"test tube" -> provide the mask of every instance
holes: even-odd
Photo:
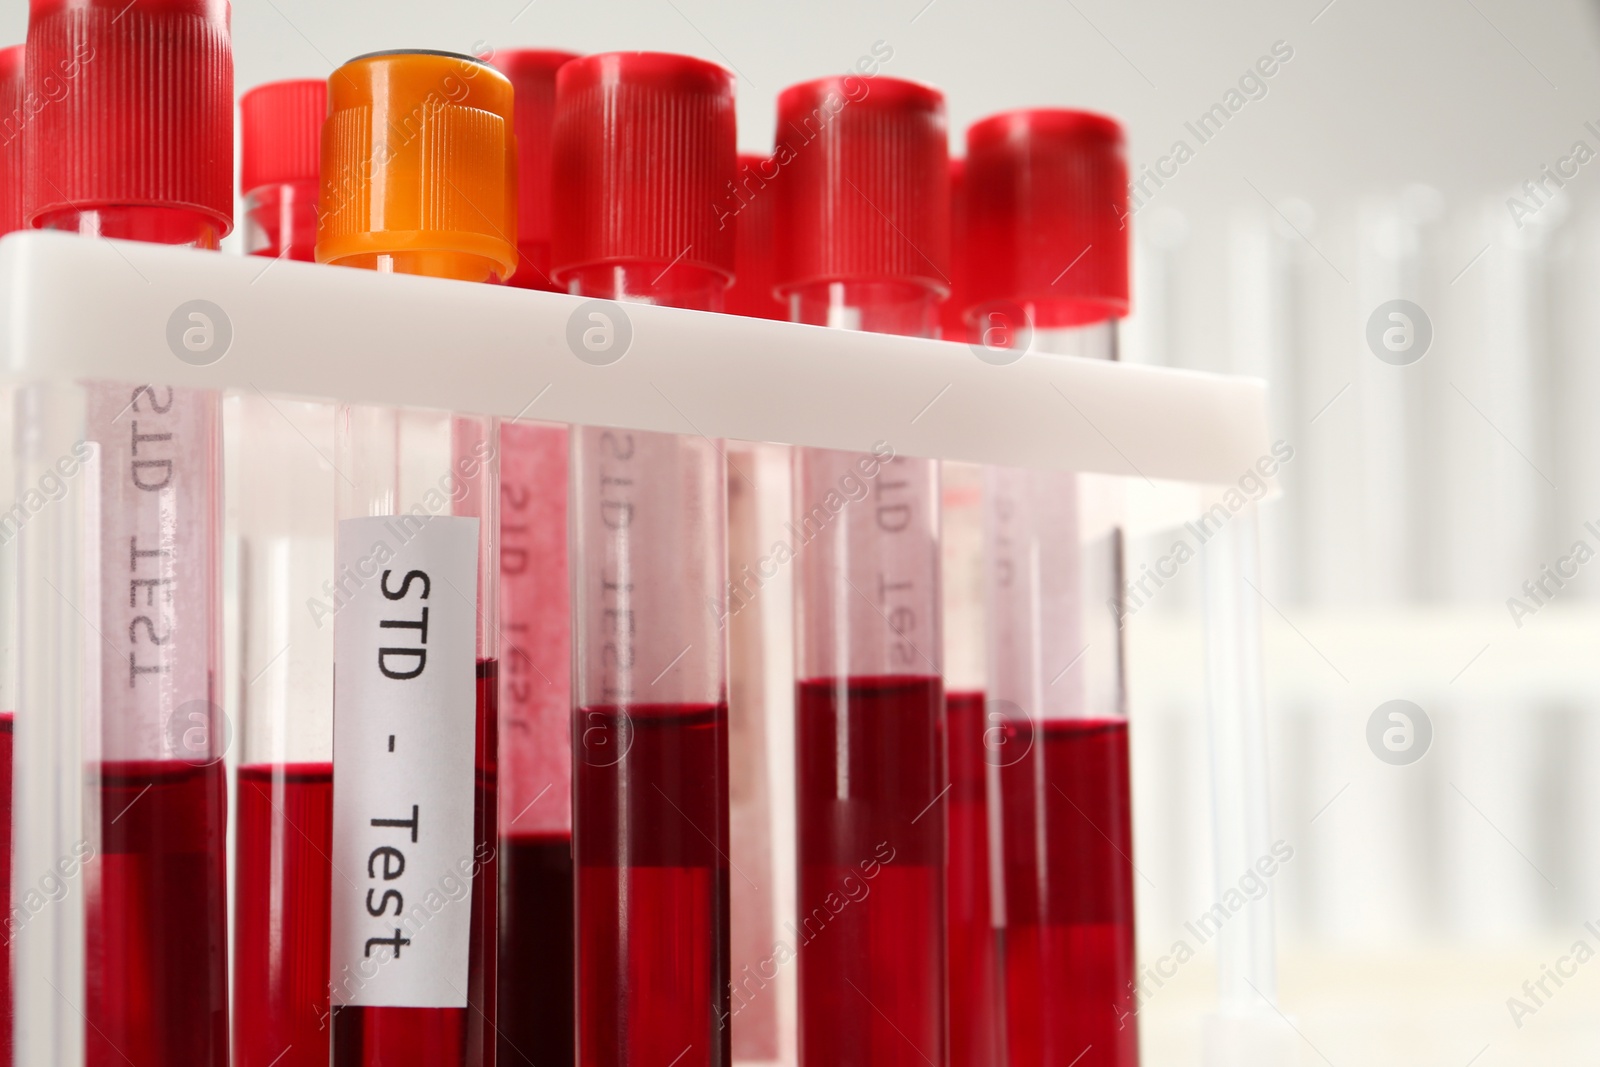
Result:
[[[941,464],[946,706],[945,747],[948,769],[947,949],[952,1067],[981,1067],[1002,1062],[999,946],[992,903],[991,848],[987,765],[998,749],[991,736],[986,697],[982,467],[947,461]]]
[[[948,461],[941,464],[946,708],[945,747],[950,787],[946,878],[948,1003],[950,1016],[950,1067],[974,1067],[1002,1063],[998,942],[994,911],[987,764],[993,753],[985,694],[987,637],[984,624],[982,468]],[[941,307],[941,337],[965,342],[970,332],[966,321],[964,161],[951,160],[951,292]]]
[[[790,448],[776,443],[727,441],[728,589],[718,604],[729,657],[730,864],[743,875],[730,879],[730,1004],[733,1063],[772,1066],[796,1063],[794,973],[774,948],[789,937],[782,924],[792,914],[793,851],[792,728],[792,612],[788,569],[777,562],[774,546],[784,539],[789,504]],[[726,295],[726,311],[749,317],[787,320],[787,306],[775,297],[772,248],[778,167],[770,157],[740,154],[737,175],[721,206],[735,234],[734,281]]]
[[[77,606],[98,632],[84,701],[86,770],[85,842],[96,858],[84,866],[86,898],[84,1021],[87,1063],[223,1064],[227,1061],[226,806],[220,641],[221,484],[220,397],[212,391],[146,382],[98,382],[83,386],[87,438],[98,473],[97,527],[89,532],[99,581],[86,586],[92,602]],[[48,104],[29,117],[25,203],[30,226],[213,250],[232,224],[233,66],[226,0],[184,0],[132,6],[113,0],[32,0],[27,43],[27,92]],[[190,334],[201,344],[212,323],[204,309],[189,312]]]
[[[326,1067],[329,1055],[328,995],[333,781],[333,627],[323,584],[334,571],[334,406],[248,392],[233,398],[238,446],[238,570],[242,625],[240,751],[236,788],[233,1063],[238,1067]],[[314,260],[321,129],[326,110],[326,82],[308,79],[272,83],[249,90],[241,100],[242,180],[247,248],[254,256]]]
[[[989,697],[1007,732],[989,761],[999,805],[1007,1054],[1014,1067],[1130,1067],[1138,1063],[1131,823],[1123,655],[1115,602],[1121,587],[1121,537],[1110,516],[1078,474],[988,467],[985,476],[985,554],[988,567]],[[1121,128],[1107,117],[1074,111],[1039,110],[1003,113],[975,124],[967,133],[969,319],[988,344],[1002,338],[1037,352],[1116,359],[1116,322],[1128,308],[1126,179]]]
[[[567,543],[568,426],[515,419],[500,425],[500,551],[502,666],[500,682],[500,867],[498,1015],[500,1061],[511,1066],[565,1067],[573,1063],[574,1008],[571,768],[570,603]],[[518,265],[509,285],[550,291],[551,145],[557,70],[576,56],[566,52],[514,50],[494,54],[491,61],[514,85],[518,171]]]
[[[729,1061],[728,735],[723,639],[710,606],[723,593],[725,575],[725,467],[718,443],[696,435],[686,420],[685,436],[587,426],[572,431],[571,495],[575,625],[573,754],[576,875],[578,1061],[586,1065],[724,1067]],[[592,299],[573,313],[591,330],[593,346],[574,354],[603,365],[629,301],[719,311],[732,267],[732,228],[720,228],[716,207],[735,171],[733,78],[719,67],[691,58],[650,53],[615,53],[577,59],[559,71],[554,142],[554,273],[570,292]],[[672,404],[673,382],[658,384]]]
[[[799,448],[794,461],[794,524],[803,543],[796,556],[796,705],[800,1062],[810,1066],[943,1064],[946,1059],[944,866],[945,834],[938,465],[896,453],[891,422],[872,454]],[[778,284],[795,322],[931,338],[937,331],[939,302],[948,289],[949,173],[943,97],[934,90],[893,78],[829,77],[788,88],[779,97]]]
[[[14,1010],[11,941],[14,930],[11,914],[14,716],[16,705],[17,552],[15,527],[0,524],[0,890],[6,905],[7,920],[0,932],[0,1067],[9,1067],[13,1060],[13,1026]],[[0,50],[0,115],[13,117],[9,123],[0,124],[0,237],[24,227],[23,209],[23,137],[14,117],[22,114],[25,95],[25,46],[17,45]],[[0,401],[0,441],[11,441],[12,394],[8,388]],[[8,446],[0,459],[0,485],[15,485],[12,451]]]
[[[493,1067],[496,1054],[498,507],[497,421],[493,418],[344,404],[335,415],[338,527],[332,609],[335,641],[333,878],[331,915],[332,1065],[345,1067]],[[385,52],[358,57],[339,68],[329,81],[329,115],[323,131],[318,261],[388,273],[470,281],[504,280],[516,266],[511,84],[496,69],[472,57],[436,52]],[[395,299],[404,300],[407,287],[432,283],[396,276]]]

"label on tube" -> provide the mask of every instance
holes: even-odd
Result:
[[[219,409],[215,394],[153,385],[127,386],[99,383],[87,388],[88,420],[103,477],[99,483],[100,584],[100,620],[93,657],[101,663],[102,756],[112,759],[161,757],[205,766],[222,756],[221,711],[212,700],[216,623],[219,606],[210,542],[217,522],[217,480],[209,455],[218,435]],[[89,446],[81,445],[54,466],[64,480],[72,478],[77,463],[89,463]]]
[[[335,619],[334,811],[331,980],[333,1004],[345,1006],[444,1008],[466,1007],[472,880],[484,858],[473,853],[478,518],[406,515],[343,520],[339,523],[337,585],[342,601]]]

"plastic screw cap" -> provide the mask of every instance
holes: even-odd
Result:
[[[724,217],[735,229],[734,279],[725,296],[725,311],[744,316],[784,320],[788,319],[787,306],[775,296],[775,263],[773,246],[777,192],[774,184],[781,173],[772,158],[753,155],[740,155],[733,191],[724,204]]]
[[[343,65],[329,78],[329,114],[322,137],[322,183],[316,255],[319,262],[370,265],[374,256],[435,253],[484,266],[483,276],[508,277],[516,266],[516,196],[512,85],[502,73],[474,58],[453,53],[409,51],[363,55]],[[475,273],[468,265],[460,273]]]
[[[950,293],[941,307],[941,336],[948,340],[967,340],[969,333],[965,318],[966,304],[967,228],[965,192],[965,160],[952,158],[950,167],[951,225]]]
[[[28,117],[25,107],[25,49],[21,44],[0,50],[0,236],[26,227],[23,210],[23,136]]]
[[[32,0],[27,42],[28,95],[42,103],[29,119],[29,146],[25,188],[26,214],[31,225],[58,213],[131,206],[173,209],[205,217],[223,233],[231,229],[233,214],[233,61],[228,0]]]
[[[555,112],[556,78],[559,69],[579,56],[569,52],[527,49],[517,49],[494,53],[489,61],[509,79],[514,87],[516,148],[518,183],[518,245],[522,257],[511,284],[526,288],[550,289],[555,285],[550,278],[552,139]]]
[[[581,269],[606,265],[653,264],[693,267],[733,276],[734,230],[723,218],[722,202],[735,175],[736,146],[733,78],[724,68],[687,56],[636,52],[592,55],[565,65],[558,74],[553,153],[553,198],[560,206],[553,223],[554,274],[561,283]]]
[[[269,186],[317,180],[319,176],[322,126],[327,112],[327,82],[320,79],[293,79],[264,84],[245,93],[240,102],[242,155],[241,190],[245,193]]]
[[[1127,174],[1122,127],[1103,115],[1073,110],[1039,109],[1005,112],[976,122],[967,132],[966,190],[968,214],[967,296],[973,306],[1003,301],[1031,307],[1038,327],[1064,327],[1126,316],[1129,308],[1129,248]]]
[[[942,295],[951,287],[948,272],[950,235],[949,164],[944,99],[937,90],[905,80],[847,75],[820,79],[789,87],[779,96],[776,160],[782,172],[777,231],[777,281],[781,290],[820,283],[847,281],[898,281],[916,283]]]

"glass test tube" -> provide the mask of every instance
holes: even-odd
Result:
[[[870,454],[800,448],[794,458],[794,524],[803,542],[796,559],[796,755],[799,876],[800,1058],[809,1067],[943,1063],[946,1057],[944,868],[945,840],[943,717],[938,464],[897,455],[887,439]],[[848,75],[793,86],[780,95],[778,128],[815,137],[799,147],[780,144],[776,155],[792,157],[779,185],[778,278],[794,321],[875,332],[934,337],[948,254],[948,168],[943,98],[922,86],[879,76],[870,83]],[[820,129],[813,116],[829,114],[831,100],[847,100]]]
[[[493,611],[494,583],[484,572],[495,550],[493,520],[495,514],[492,419],[409,410],[346,406],[337,415],[335,464],[355,485],[340,484],[338,514],[344,519],[424,513],[474,517],[480,519],[479,582],[473,726],[474,783],[472,840],[452,842],[463,861],[471,862],[469,948],[465,1007],[391,1006],[335,1006],[332,1027],[334,1067],[387,1067],[395,1065],[474,1067],[494,1064],[494,991],[497,890],[496,771],[498,665]],[[441,491],[452,500],[448,512],[434,512],[430,507]],[[334,991],[337,996],[342,975],[336,970]]]
[[[1007,722],[989,771],[999,803],[1007,1056],[1016,1067],[1132,1067],[1138,1063],[1131,817],[1122,641],[1114,605],[1121,594],[1122,542],[1112,514],[1080,475],[1055,471],[988,468],[985,473],[985,557],[988,565],[989,699]],[[1120,127],[1106,118],[1079,112],[1033,111],[999,114],[968,130],[967,184],[972,319],[986,337],[1027,322],[1033,352],[1116,359],[1116,322],[1127,310],[1127,241],[1122,213],[1126,190]]]
[[[84,713],[99,719],[84,732],[88,790],[85,839],[96,858],[86,865],[86,1063],[225,1064],[227,1057],[226,834],[225,733],[220,672],[221,465],[218,393],[139,382],[91,382],[84,385],[87,434],[99,472],[94,599],[80,608],[101,635]],[[232,61],[228,5],[222,0],[177,0],[160,6],[33,0],[28,33],[28,92],[52,103],[31,116],[26,208],[31,226],[213,250],[232,224]],[[212,323],[198,310],[183,343],[203,353]]]
[[[325,582],[334,572],[334,474],[326,458],[334,455],[334,411],[331,406],[251,395],[239,397],[240,475],[248,490],[240,499],[240,593],[243,616],[240,764],[237,772],[235,880],[233,1062],[241,1067],[309,1067],[327,1064],[333,765],[332,761],[333,625]]]
[[[337,509],[340,519],[337,572],[333,885],[331,954],[333,1067],[493,1067],[496,1054],[498,579],[498,419],[344,404],[336,414]],[[442,53],[377,53],[347,62],[329,81],[330,106],[323,141],[318,260],[382,272],[476,281],[503,280],[515,267],[515,190],[510,187],[512,88],[503,75],[472,57]],[[427,671],[436,671],[428,689],[407,688]],[[417,135],[396,141],[390,131],[415,127]]]
[[[988,795],[987,764],[993,753],[985,691],[987,638],[983,619],[982,468],[946,461],[941,468],[946,691],[946,749],[950,787],[947,871],[947,973],[952,1067],[972,1067],[1003,1062],[998,943],[991,863],[993,813]],[[951,160],[951,291],[941,308],[941,337],[966,343],[971,335],[966,321],[964,160]]]
[[[975,1067],[1002,1062],[999,945],[992,901],[990,810],[986,767],[995,754],[987,704],[982,468],[949,461],[942,463],[942,536],[946,698],[945,743],[949,783],[946,894],[951,1067]]]
[[[7,920],[0,934],[0,1067],[9,1067],[13,1061],[13,1027],[14,1009],[11,940],[16,928],[11,912],[14,716],[17,704],[17,527],[0,519],[0,893],[6,905]],[[20,128],[0,128],[0,237],[23,228],[23,141]],[[25,96],[25,48],[18,45],[0,50],[0,115],[20,115]],[[0,390],[0,441],[7,442],[0,465],[0,486],[15,486],[13,438],[14,390]]]
[[[572,432],[572,513],[575,628],[573,749],[578,995],[577,1056],[583,1065],[722,1067],[729,1062],[728,728],[723,640],[712,606],[725,582],[725,465],[717,443],[702,437],[581,426]],[[603,336],[627,310],[609,301],[654,303],[719,311],[732,266],[731,229],[720,231],[715,211],[735,166],[732,78],[719,67],[686,57],[628,52],[586,57],[560,70],[554,145],[555,274],[575,294],[597,299],[585,308],[599,347],[575,354],[606,363]]]
[[[236,788],[233,1063],[239,1067],[326,1067],[329,1055],[329,964],[333,773],[333,606],[325,583],[334,572],[335,473],[333,468],[335,407],[247,393],[237,397],[240,547],[238,565],[242,624],[240,754]],[[314,260],[318,171],[327,82],[308,79],[272,83],[250,90],[241,101],[246,247],[253,256]]]
[[[733,1063],[777,1067],[797,1061],[794,969],[774,948],[790,936],[783,924],[793,916],[794,829],[791,740],[793,700],[792,572],[777,546],[787,542],[792,451],[785,445],[727,441],[728,588],[719,605],[720,624],[727,637],[729,664],[730,863],[740,874],[730,879],[730,1003]],[[726,295],[726,311],[736,315],[787,320],[787,307],[773,295],[773,236],[778,166],[769,157],[739,155],[737,179],[723,203],[735,232],[734,281]]]
[[[574,1021],[570,581],[567,563],[569,427],[515,419],[500,425],[500,553],[502,664],[499,701],[500,859],[498,1056],[504,1064],[568,1067],[573,1063]],[[508,283],[521,288],[551,290],[551,143],[557,70],[577,56],[565,52],[514,50],[496,53],[490,60],[514,85],[518,170],[518,267]]]

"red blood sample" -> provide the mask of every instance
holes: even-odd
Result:
[[[943,959],[945,827],[938,770],[944,762],[937,751],[943,696],[937,677],[887,675],[800,681],[797,695],[799,917],[800,1041],[802,1062],[850,1067],[909,1067],[944,1062]]]
[[[501,888],[499,970],[501,1009],[498,1014],[500,1067],[564,1067],[574,1060],[573,1007],[574,955],[572,839],[570,833],[518,833],[501,838]]]
[[[587,1067],[699,1067],[730,1062],[729,993],[724,968],[707,968],[705,959],[728,959],[727,705],[637,705],[593,706],[577,710],[574,743],[578,982],[587,994],[579,1000],[579,1047],[585,1050]]]
[[[947,694],[946,739],[950,786],[948,798],[947,933],[951,1067],[988,1067],[1001,1063],[1001,1041],[998,942],[991,909],[990,842],[986,788],[985,693],[966,691]]]
[[[235,999],[235,1067],[326,1067],[329,1053],[329,986],[333,767],[325,763],[249,764],[238,769],[238,792],[235,926],[244,935],[237,938],[234,965]]]
[[[1137,1029],[1128,1013],[1134,970],[1134,904],[1127,722],[1119,718],[1046,720],[1037,726],[1033,747],[1024,758],[1001,770],[1006,904],[1005,952],[1008,1056],[1013,1067],[1055,1067],[1077,1062],[1079,1067],[1134,1067],[1138,1062]],[[1050,868],[1040,868],[1038,842],[1042,836]],[[1045,827],[1033,823],[1041,812]]]
[[[101,849],[86,866],[87,892],[86,1016],[86,1063],[91,1067],[116,1067],[175,1064],[222,1067],[228,1060],[226,944],[222,929],[195,918],[222,914],[225,904],[226,782],[221,761],[197,767],[180,760],[103,761],[98,767]],[[207,1024],[192,1025],[198,1013]]]

